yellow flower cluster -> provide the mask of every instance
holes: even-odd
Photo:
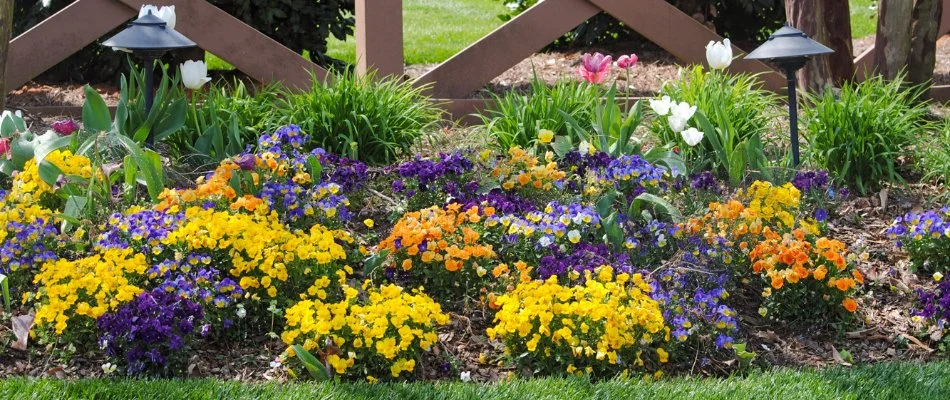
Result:
[[[7,196],[11,200],[23,204],[30,204],[39,200],[44,194],[53,192],[53,188],[40,178],[38,166],[34,159],[30,159],[24,166],[23,170],[18,172],[13,180],[11,189]],[[54,150],[47,155],[43,162],[48,162],[56,167],[66,176],[76,176],[87,178],[92,177],[92,169],[90,161],[87,157],[73,154],[68,150]]]
[[[518,361],[546,373],[615,373],[625,365],[630,368],[645,367],[655,353],[657,362],[663,363],[668,360],[668,353],[661,348],[654,350],[652,346],[669,340],[669,329],[665,324],[659,304],[649,296],[651,287],[640,274],[615,274],[610,266],[602,266],[594,273],[587,271],[585,284],[577,286],[561,286],[553,276],[546,281],[522,282],[512,291],[495,299],[501,308],[495,316],[495,326],[486,330],[490,339],[500,338],[506,346],[506,352],[515,355],[528,353]]]
[[[552,190],[557,182],[563,181],[566,177],[566,173],[558,168],[557,163],[553,160],[554,154],[548,151],[543,164],[539,158],[516,146],[509,149],[509,156],[496,164],[490,175],[499,181],[502,187],[506,190],[531,188],[546,191]]]
[[[779,187],[763,181],[755,181],[744,191],[739,190],[738,197],[745,200],[748,205],[745,209],[743,217],[748,220],[753,219],[759,219],[766,223],[777,220],[786,227],[793,227],[796,213],[800,204],[801,194],[799,190],[789,182]]]
[[[125,248],[125,250],[108,250],[102,253],[72,261],[62,259],[44,264],[34,280],[38,286],[37,299],[41,304],[36,313],[37,326],[53,323],[57,334],[63,334],[71,320],[77,316],[88,317],[84,322],[92,322],[104,313],[117,309],[122,304],[130,301],[144,290],[134,284],[137,279],[143,277],[148,266],[144,255]]]
[[[240,286],[254,295],[257,289],[272,298],[278,296],[279,286],[285,283],[289,285],[313,283],[315,278],[339,273],[341,267],[335,262],[346,259],[345,250],[336,240],[351,241],[350,237],[344,233],[329,230],[320,225],[315,225],[307,232],[299,231],[291,232],[280,222],[275,212],[265,215],[235,213],[190,206],[185,212],[185,222],[163,240],[163,244],[188,251],[203,250],[222,255],[232,261],[229,273],[239,281]],[[283,294],[296,296],[301,290],[291,294]]]
[[[286,327],[281,337],[287,345],[299,344],[312,354],[316,350],[338,375],[361,376],[374,381],[373,374],[386,374],[396,379],[403,373],[411,373],[423,351],[428,351],[438,340],[435,327],[449,323],[449,316],[442,312],[440,305],[418,290],[408,293],[396,285],[388,285],[378,288],[370,287],[368,280],[364,287],[367,296],[361,298],[357,289],[344,286],[345,299],[337,303],[324,303],[317,300],[303,300],[286,310]]]

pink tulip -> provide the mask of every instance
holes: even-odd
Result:
[[[7,160],[12,159],[12,153],[10,143],[10,138],[2,138],[0,141],[0,156],[6,155]]]
[[[632,68],[637,64],[638,60],[638,56],[635,54],[625,55],[618,58],[617,63],[616,61],[616,66],[623,69],[628,69]]]
[[[583,63],[579,68],[579,73],[587,82],[592,83],[599,84],[603,82],[609,72],[612,61],[612,56],[605,56],[599,52],[592,55],[588,53],[583,54]]]

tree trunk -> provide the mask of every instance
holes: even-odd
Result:
[[[804,90],[811,91],[820,90],[828,86],[836,85],[852,78],[854,71],[850,21],[850,12],[847,0],[785,0],[787,19],[790,25],[802,31],[815,40],[833,49],[835,53],[813,58],[798,74],[799,87]]]
[[[912,30],[909,54],[907,60],[907,78],[910,83],[917,84],[929,82],[933,79],[936,59],[936,43],[942,15],[942,0],[917,0],[913,12]]]
[[[0,110],[4,109],[6,105],[6,100],[7,90],[5,85],[6,81],[6,68],[8,53],[8,48],[12,33],[12,25],[14,6],[14,0],[0,0]]]
[[[878,73],[889,79],[894,79],[907,64],[910,53],[912,32],[911,25],[912,16],[914,9],[914,0],[880,0],[878,11],[878,17],[877,34],[875,42],[875,64]]]

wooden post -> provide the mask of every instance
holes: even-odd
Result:
[[[402,0],[356,0],[355,8],[356,22],[356,43],[357,75],[364,76],[375,70],[378,77],[391,76],[401,77],[404,70]]]
[[[936,62],[936,42],[939,37],[939,29],[942,18],[942,0],[917,0],[914,9],[911,23],[912,29],[911,43],[907,63],[907,78],[909,82],[914,84],[930,82],[933,78]]]
[[[835,86],[847,80],[851,79],[854,73],[854,66],[848,2],[840,0],[831,1],[821,0],[786,0],[785,4],[787,17],[790,25],[802,31],[813,39],[833,49],[835,53],[812,58],[806,66],[797,73],[799,87],[806,91],[819,91],[828,86]]]
[[[5,102],[7,93],[6,86],[4,85],[6,77],[6,69],[8,53],[8,47],[12,32],[12,23],[14,7],[14,0],[0,0],[0,110],[5,109]]]
[[[875,41],[875,64],[877,71],[887,79],[893,79],[907,63],[910,50],[912,29],[910,24],[915,2],[907,0],[880,0],[878,11],[877,35]]]

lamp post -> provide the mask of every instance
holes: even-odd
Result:
[[[148,115],[152,107],[154,99],[154,62],[169,50],[192,47],[197,44],[173,29],[168,27],[164,20],[154,15],[149,10],[147,14],[131,22],[127,28],[102,43],[103,46],[126,50],[143,59],[145,66],[145,114]],[[150,131],[145,143],[151,147],[154,140]]]
[[[765,43],[747,55],[744,59],[756,59],[769,61],[777,65],[785,74],[787,78],[787,85],[791,143],[793,159],[793,167],[797,168],[799,164],[799,156],[797,102],[796,90],[797,82],[796,71],[804,67],[812,56],[834,53],[833,50],[810,38],[804,32],[786,25],[771,35]]]

